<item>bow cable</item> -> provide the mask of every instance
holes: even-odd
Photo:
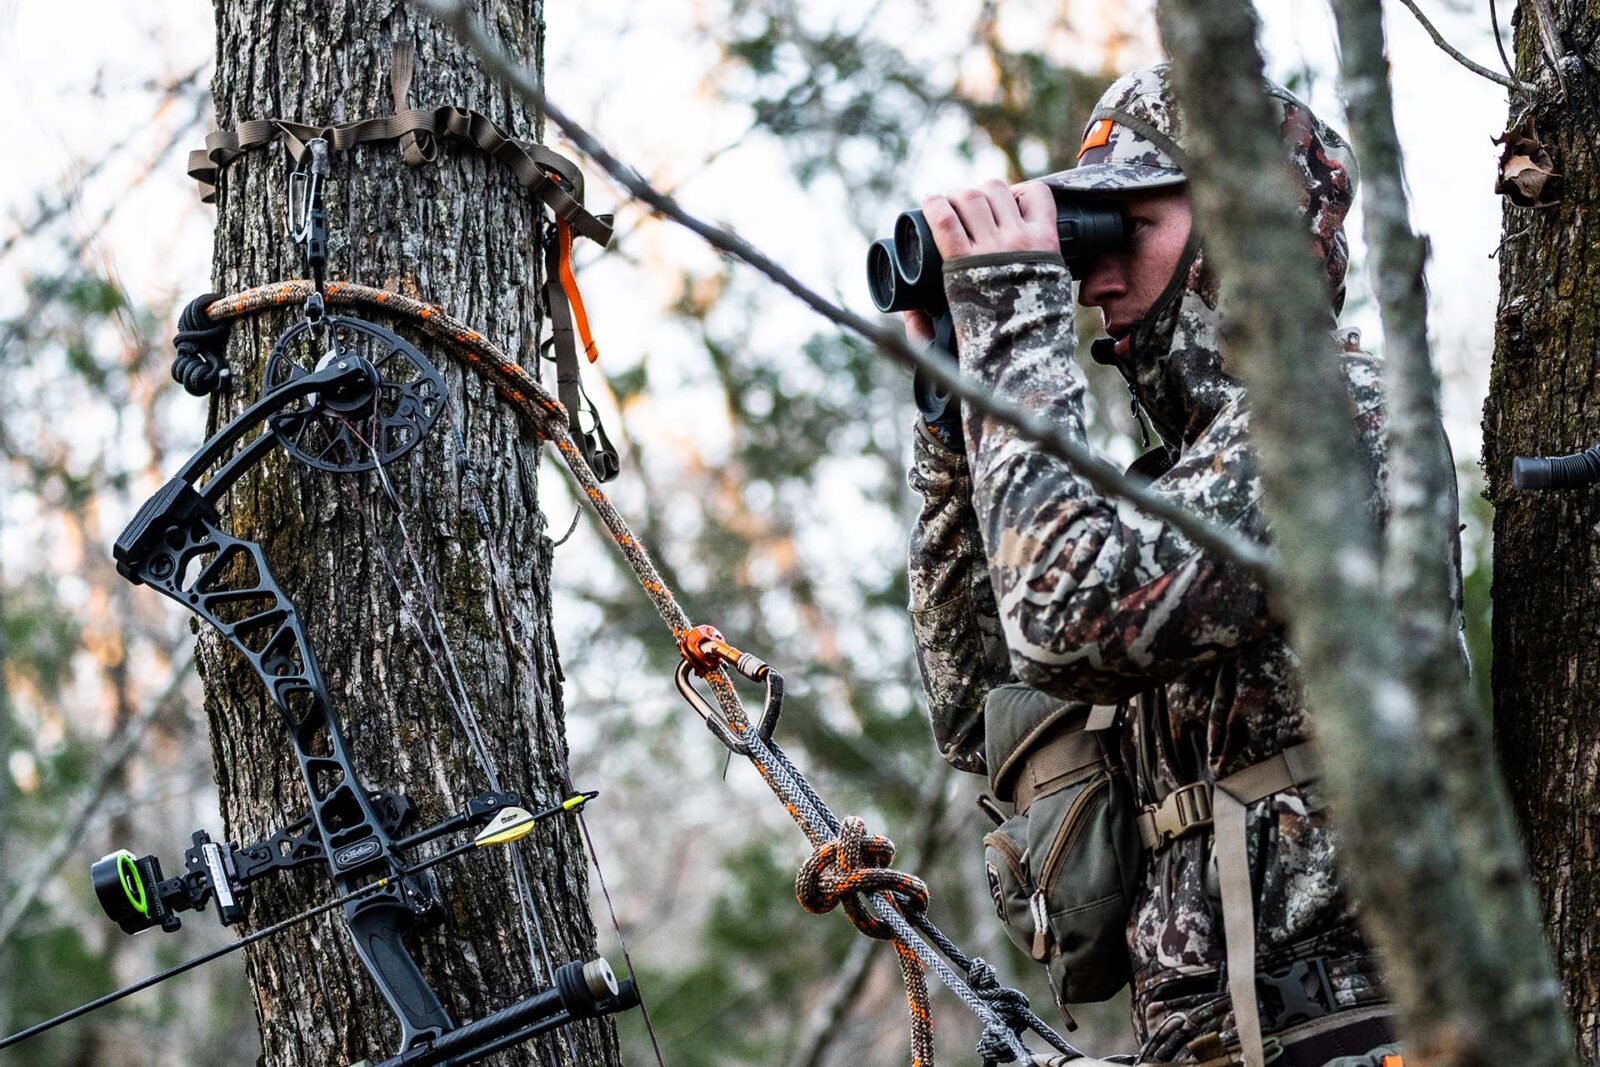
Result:
[[[381,462],[373,466],[400,533],[404,553],[426,608],[427,617],[450,673],[447,679],[433,650],[430,636],[423,628],[386,546],[374,529],[373,541],[397,592],[440,681],[442,689],[493,791],[501,791],[499,769],[488,747],[476,707],[467,688],[411,538],[400,499]],[[512,855],[512,879],[532,971],[541,961],[546,982],[553,981],[555,970],[540,916],[532,905],[529,880],[520,856]],[[577,1045],[569,1027],[562,1031],[574,1062],[578,1061]],[[352,426],[351,435],[376,458],[376,448]],[[447,415],[454,425],[454,413],[447,402]],[[371,522],[364,509],[357,507],[366,522]],[[380,401],[375,394],[374,409]]]
[[[384,565],[440,681],[441,686],[494,790],[499,790],[497,768],[485,742],[481,724],[425,577],[405,520],[401,499],[380,463],[374,468],[400,530],[404,553],[427,608],[427,615],[449,669],[448,680],[433,649],[381,537],[373,536]],[[510,622],[510,607],[502,562],[494,544],[492,525],[453,405],[446,401],[446,414],[455,438],[457,463],[482,535],[492,590],[496,601],[496,614],[505,642],[526,662],[530,655],[523,641],[517,640]],[[554,973],[541,918],[530,902],[530,882],[520,854],[512,853],[513,873],[531,960],[536,946],[547,976]],[[627,940],[617,916],[593,840],[581,812],[576,813],[584,846],[595,871],[630,979],[638,986]],[[658,1065],[664,1067],[664,1060],[642,992],[638,1004]],[[579,1059],[570,1029],[562,1030],[575,1063]],[[564,789],[573,789],[569,766],[560,765]],[[370,452],[374,447],[352,428],[352,433]]]

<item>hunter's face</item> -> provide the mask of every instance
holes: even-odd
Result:
[[[1130,231],[1128,243],[1121,250],[1094,257],[1079,280],[1078,301],[1082,306],[1099,308],[1104,318],[1104,329],[1112,338],[1122,339],[1165,290],[1182,255],[1191,227],[1191,208],[1187,185],[1120,197],[1127,209]]]

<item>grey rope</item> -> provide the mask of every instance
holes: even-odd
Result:
[[[985,1026],[977,1049],[985,1058],[1007,1061],[1031,1062],[1031,1054],[1003,1010],[977,992],[922,938],[899,908],[878,894],[867,897],[871,906],[926,968],[933,971]],[[749,759],[764,766],[769,781],[784,800],[795,809],[797,820],[814,843],[838,834],[839,820],[776,742],[763,740],[758,731],[748,730],[740,737],[749,750]],[[1067,1055],[1081,1055],[1041,1021],[1041,1036]],[[968,963],[964,969],[971,973],[971,961],[957,951],[957,955]],[[946,944],[955,947],[941,932],[938,937]],[[992,968],[983,976],[993,977]],[[929,928],[938,929],[924,918]]]

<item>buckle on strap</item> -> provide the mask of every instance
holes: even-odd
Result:
[[[1202,781],[1189,784],[1173,791],[1158,804],[1148,805],[1143,809],[1137,820],[1141,836],[1146,848],[1157,849],[1196,830],[1211,826],[1213,812],[1211,783]]]
[[[1280,970],[1256,973],[1257,1000],[1260,1005],[1263,1031],[1277,1032],[1292,1026],[1317,1019],[1339,1010],[1333,987],[1327,973],[1327,956],[1295,960]]]

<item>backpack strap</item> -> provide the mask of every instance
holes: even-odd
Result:
[[[1256,990],[1256,937],[1253,884],[1248,857],[1246,813],[1248,806],[1273,794],[1314,782],[1318,776],[1312,744],[1304,741],[1214,782],[1199,781],[1172,791],[1160,803],[1146,806],[1137,820],[1145,846],[1155,851],[1188,834],[1209,829],[1213,832],[1222,906],[1228,988],[1245,1067],[1264,1067],[1265,1056]]]
[[[1027,752],[1011,783],[1014,808],[1017,814],[1023,814],[1037,801],[1084,780],[1105,767],[1105,760],[1100,741],[1086,729],[1061,731],[1043,744]]]
[[[1265,1059],[1256,991],[1256,936],[1253,893],[1247,842],[1247,807],[1273,794],[1314,781],[1317,776],[1312,745],[1301,743],[1217,781],[1212,797],[1213,822],[1224,925],[1228,988],[1245,1067],[1264,1067]]]

